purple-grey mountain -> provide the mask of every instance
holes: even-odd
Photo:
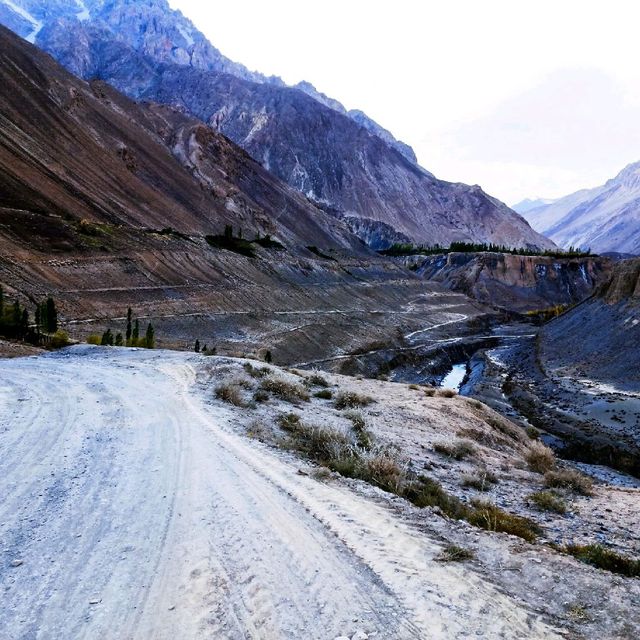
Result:
[[[263,166],[333,215],[344,219],[370,245],[378,249],[402,238],[429,245],[462,240],[485,241],[515,246],[552,247],[553,243],[531,229],[525,220],[502,203],[484,193],[480,187],[442,182],[416,164],[413,152],[361,112],[350,112],[306,83],[293,88],[285,86],[281,80],[256,74],[222,56],[186,18],[170,8],[166,0],[74,0],[47,2],[40,0],[0,0],[0,20],[51,54],[74,73],[85,79],[102,79],[136,100],[162,102],[190,113],[238,143]]]

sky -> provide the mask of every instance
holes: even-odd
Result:
[[[603,183],[631,162],[640,161],[640,39],[637,34],[640,17],[640,3],[634,0],[397,0],[305,0],[235,0],[231,2],[192,0],[170,0],[171,5],[186,14],[224,55],[266,75],[278,75],[291,85],[305,79],[350,109],[360,109],[415,149],[420,164],[442,179],[481,185],[486,191],[511,205],[527,197],[554,198]]]

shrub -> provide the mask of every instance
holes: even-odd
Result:
[[[254,420],[249,426],[247,430],[247,435],[252,438],[262,441],[266,439],[267,434],[267,430],[264,424],[258,420]]]
[[[330,400],[333,398],[333,394],[331,390],[327,389],[322,389],[314,394],[314,397],[320,399]]]
[[[420,389],[419,385],[415,384],[410,384],[408,387],[410,390],[419,391]]]
[[[537,440],[540,438],[541,432],[536,427],[530,426],[526,428],[526,433],[528,437],[532,440]]]
[[[534,542],[538,536],[542,532],[539,526],[534,522],[527,518],[507,513],[494,504],[489,502],[479,501],[472,502],[473,510],[470,514],[467,519],[471,524],[492,532],[502,532],[517,536],[529,542]]]
[[[318,387],[327,388],[330,386],[327,380],[322,376],[318,374],[313,374],[306,379],[309,385]]]
[[[268,393],[262,390],[257,390],[254,395],[254,401],[259,404],[264,403],[268,401],[270,397]]]
[[[454,545],[448,545],[436,559],[438,562],[462,562],[474,559],[475,555],[473,551]]]
[[[300,430],[301,426],[301,420],[300,416],[294,413],[290,413],[286,414],[282,414],[277,418],[277,422],[282,429],[292,433],[296,433]]]
[[[54,349],[58,349],[63,348],[70,345],[71,343],[69,336],[65,331],[58,329],[52,337],[50,342],[50,346]]]
[[[566,552],[583,562],[604,570],[630,577],[640,577],[640,560],[627,557],[614,551],[599,545],[570,545],[565,548]]]
[[[470,475],[466,475],[462,477],[462,481],[461,483],[463,487],[467,487],[475,489],[479,491],[486,491],[490,490],[492,486],[498,483],[498,478],[491,471],[483,471],[474,476]]]
[[[426,388],[424,391],[425,395],[428,397],[434,397],[436,394],[436,389],[434,388]]]
[[[350,411],[345,416],[351,421],[358,446],[366,450],[371,449],[373,442],[373,437],[368,431],[364,417],[359,413],[354,411]]]
[[[543,474],[551,470],[555,467],[556,461],[554,452],[548,447],[541,442],[535,441],[530,444],[529,449],[525,455],[525,460],[527,463],[530,470],[538,473]]]
[[[467,517],[470,512],[464,503],[456,497],[446,492],[438,482],[430,478],[421,475],[420,477],[406,485],[401,493],[403,497],[419,508],[434,507],[440,508],[443,513],[452,518],[457,519],[463,519]]]
[[[448,398],[453,398],[457,396],[458,392],[452,389],[441,389],[437,392],[439,397]]]
[[[556,494],[550,491],[540,491],[532,494],[527,498],[527,502],[531,504],[541,511],[545,511],[563,514],[567,513],[567,506],[564,500]]]
[[[215,393],[217,398],[222,401],[237,407],[246,407],[246,404],[238,387],[235,385],[225,383],[217,386]]]
[[[96,334],[91,334],[93,335],[88,336],[86,340],[87,344],[96,346],[100,346],[102,341],[102,337],[101,336]]]
[[[282,400],[295,404],[301,401],[309,402],[309,393],[301,385],[289,382],[285,380],[277,378],[269,377],[264,380],[261,385],[261,389],[272,394]]]
[[[452,444],[444,443],[436,443],[433,448],[436,452],[459,461],[463,460],[476,454],[477,450],[475,446],[472,442],[465,440],[459,440]]]
[[[506,436],[511,440],[518,442],[525,442],[526,440],[525,435],[522,430],[522,429],[504,419],[494,416],[490,416],[486,419],[486,423],[495,430]]]
[[[258,368],[247,362],[243,366],[243,368],[247,374],[253,378],[258,379],[264,378],[270,374],[271,372],[268,367],[264,367]]]
[[[592,495],[593,491],[593,483],[591,479],[579,472],[574,470],[560,470],[558,471],[550,471],[545,474],[544,479],[545,485],[550,488],[556,488],[567,489],[586,496]]]
[[[352,392],[342,392],[337,396],[335,403],[336,408],[341,410],[344,409],[362,407],[368,406],[374,402],[373,398]]]

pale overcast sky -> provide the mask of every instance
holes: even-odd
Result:
[[[614,175],[628,163],[640,160],[640,3],[633,0],[393,0],[324,0],[318,3],[298,0],[234,0],[230,2],[204,2],[200,0],[170,0],[171,5],[182,10],[223,54],[255,71],[278,75],[291,84],[305,79],[349,108],[360,108],[414,148],[422,165],[443,179],[481,185],[490,193],[511,204],[525,197],[558,197],[584,187],[596,186]]]

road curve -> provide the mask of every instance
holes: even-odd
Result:
[[[464,568],[433,562],[440,546],[403,523],[388,510],[340,486],[323,484],[302,475],[283,458],[233,432],[233,412],[207,401],[194,382],[199,358],[185,354],[77,347],[58,354],[0,362],[0,640],[144,640],[336,638],[362,629],[384,639],[521,638],[556,638],[555,632],[516,602]]]

